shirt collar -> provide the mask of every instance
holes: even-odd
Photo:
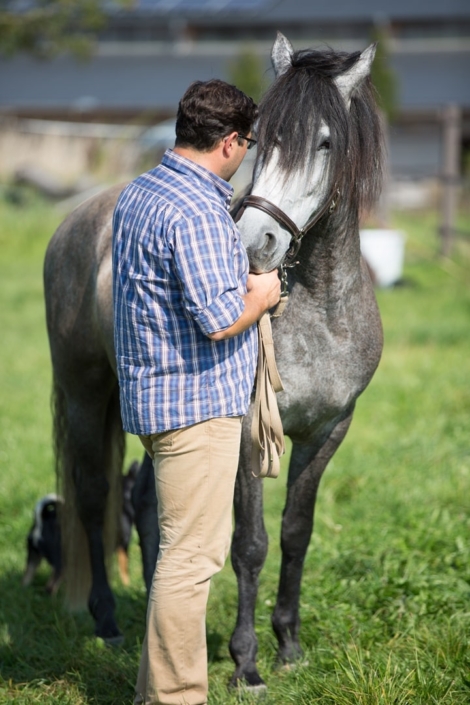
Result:
[[[162,159],[161,164],[182,173],[196,176],[196,177],[212,184],[228,208],[232,198],[234,190],[232,186],[226,181],[214,173],[204,167],[185,157],[176,153],[171,149],[167,149]]]

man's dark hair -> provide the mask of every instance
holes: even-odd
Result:
[[[198,81],[191,84],[179,103],[176,124],[176,140],[175,145],[181,147],[190,147],[203,152],[211,151],[225,136],[235,131],[244,136],[248,135],[257,116],[258,110],[253,100],[234,86],[217,79],[213,79],[206,82]]]

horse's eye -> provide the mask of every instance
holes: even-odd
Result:
[[[329,139],[325,139],[320,145],[318,148],[318,151],[323,150],[321,149],[329,150],[331,145]]]

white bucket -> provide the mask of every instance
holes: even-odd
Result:
[[[380,287],[388,287],[398,282],[402,277],[404,260],[405,240],[405,236],[403,232],[394,230],[384,229],[368,229],[360,231],[360,237],[361,251],[364,258],[372,271],[376,285]]]

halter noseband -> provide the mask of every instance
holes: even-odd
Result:
[[[296,265],[295,258],[300,248],[302,238],[323,216],[327,211],[331,213],[336,207],[340,189],[334,188],[328,199],[320,210],[312,216],[302,228],[298,228],[294,221],[277,206],[266,199],[260,196],[250,194],[243,199],[241,207],[237,214],[236,220],[238,221],[247,207],[253,207],[263,211],[284,227],[291,233],[292,237],[289,247],[285,255],[282,267],[291,267]]]

